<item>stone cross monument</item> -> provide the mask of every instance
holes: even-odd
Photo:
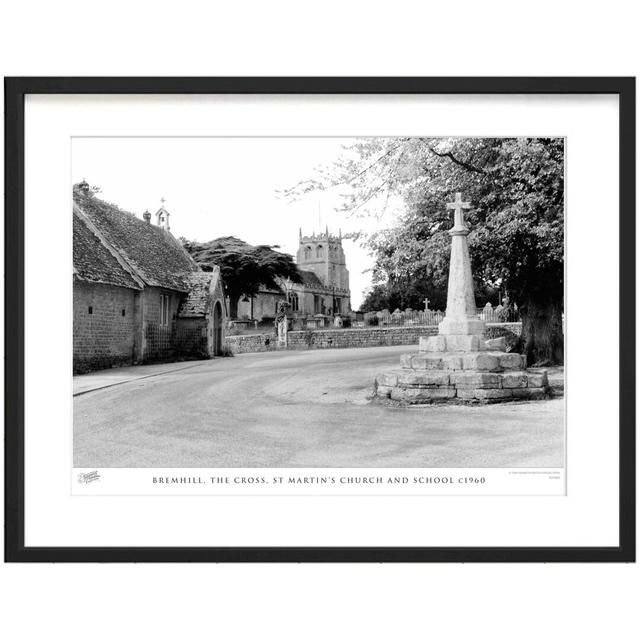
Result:
[[[446,316],[439,326],[439,334],[452,337],[447,343],[448,348],[459,345],[461,349],[466,345],[479,344],[480,340],[473,340],[461,337],[466,336],[482,336],[485,329],[484,324],[477,315],[469,251],[467,237],[470,231],[464,220],[464,209],[471,209],[470,203],[462,201],[461,193],[457,192],[453,203],[448,203],[446,208],[454,210],[454,225],[449,232],[452,239],[451,247]],[[444,341],[439,342],[444,346]]]
[[[527,371],[525,355],[506,351],[506,342],[503,337],[489,340],[484,339],[485,324],[477,314],[467,238],[469,231],[464,219],[464,210],[472,208],[469,202],[463,202],[461,193],[456,193],[454,202],[447,204],[447,209],[454,209],[454,224],[449,233],[452,239],[446,314],[438,329],[438,335],[419,337],[418,353],[408,353],[401,356],[400,369],[382,373],[376,377],[375,396],[406,404],[419,404],[437,402],[478,403],[544,399],[550,396],[546,371]]]

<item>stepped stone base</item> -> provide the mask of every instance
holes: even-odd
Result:
[[[545,370],[527,371],[526,366],[526,356],[497,350],[504,346],[498,341],[494,344],[490,341],[482,346],[487,350],[467,351],[431,351],[434,340],[430,338],[420,345],[422,351],[416,354],[402,354],[401,359],[401,369],[379,374],[376,378],[375,393],[377,397],[408,404],[425,404],[437,402],[480,403],[546,399],[551,396],[547,374]]]
[[[467,403],[480,403],[501,402],[517,400],[539,400],[551,397],[546,373],[532,372],[524,370],[516,371],[491,372],[444,370],[414,370],[400,369],[377,375],[376,381],[376,396],[408,404],[420,404],[451,401]]]
[[[401,368],[420,370],[425,369],[463,370],[497,372],[508,370],[521,370],[526,368],[526,356],[514,353],[509,353],[494,351],[480,351],[476,352],[427,352],[415,354],[401,354]]]

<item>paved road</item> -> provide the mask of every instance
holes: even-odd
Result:
[[[398,367],[400,353],[410,351],[410,347],[383,347],[375,348],[245,354],[230,358],[221,358],[74,396],[74,465],[80,467],[547,467],[564,466],[563,400],[469,407],[444,405],[403,408],[385,406],[368,401],[375,372]],[[144,376],[145,367],[137,367],[134,372]]]

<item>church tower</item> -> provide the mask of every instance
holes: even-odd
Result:
[[[349,273],[346,267],[345,255],[342,246],[341,231],[337,236],[330,234],[327,226],[324,233],[316,234],[314,233],[310,236],[303,236],[301,228],[299,232],[299,247],[297,253],[297,263],[300,269],[313,272],[319,279],[325,287],[334,287],[341,290],[349,291]]]

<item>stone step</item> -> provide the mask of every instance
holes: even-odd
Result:
[[[440,335],[433,336],[423,336],[419,338],[418,348],[419,352],[460,352],[492,351],[497,351],[506,352],[507,345],[505,337],[500,337],[488,340],[484,340],[482,336],[476,336],[466,335],[462,336]]]
[[[476,352],[424,352],[416,354],[401,354],[401,368],[420,370],[427,369],[485,371],[492,372],[524,370],[526,366],[526,356],[515,353],[507,353],[499,351],[480,351]]]
[[[525,370],[500,372],[432,370],[414,370],[400,369],[379,374],[376,378],[376,396],[410,404],[420,404],[430,402],[454,401],[463,402],[501,402],[515,400],[538,400],[550,397],[551,391],[546,371],[542,370],[529,371]]]

